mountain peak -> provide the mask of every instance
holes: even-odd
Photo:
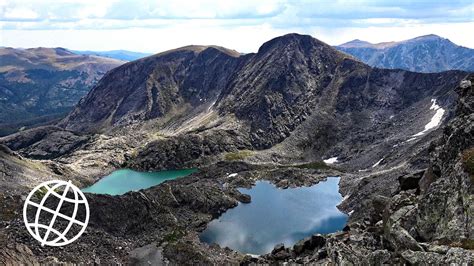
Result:
[[[215,49],[230,56],[234,57],[238,57],[241,55],[238,51],[215,45],[188,45],[186,46],[185,46],[174,49],[169,50],[152,55],[153,57],[166,55],[174,52],[185,51],[189,51],[193,52],[197,54],[202,52],[208,49]]]
[[[427,34],[429,35],[425,35],[417,37],[416,37],[410,40],[426,40],[441,39],[445,39],[437,35],[433,34]]]
[[[365,42],[356,40],[335,47],[340,50],[350,54],[364,62],[372,66],[383,68],[397,68],[420,72],[437,72],[455,69],[471,71],[474,69],[474,62],[473,58],[474,50],[459,46],[447,39],[434,34],[430,34],[395,42],[385,42],[373,44],[369,46],[364,46]],[[370,47],[370,49],[365,48]]]
[[[373,45],[372,43],[358,39],[354,39],[354,40],[344,43],[338,46],[341,47],[347,48],[360,47],[358,48],[367,47],[372,47]]]
[[[323,42],[309,35],[304,35],[296,33],[290,33],[272,39],[266,42],[259,48],[258,53],[261,53],[275,48],[280,47],[288,46],[294,44],[299,44],[301,47],[306,48],[310,46],[320,46],[331,47]]]

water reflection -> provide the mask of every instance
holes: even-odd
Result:
[[[283,243],[287,246],[291,246],[299,240],[316,233],[331,233],[342,229],[347,221],[347,215],[339,211],[335,206],[341,202],[342,198],[338,191],[339,178],[332,177],[311,187],[304,187],[284,189],[279,189],[267,181],[260,181],[250,189],[239,189],[243,193],[251,195],[253,201],[249,204],[240,204],[236,207],[227,211],[218,219],[211,221],[206,229],[200,236],[201,241],[209,243],[216,243],[223,247],[229,247],[244,253],[257,254],[264,254],[270,252],[276,244]]]

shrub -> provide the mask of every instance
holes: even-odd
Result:
[[[474,148],[469,148],[471,149],[468,149],[463,152],[462,159],[463,165],[467,173],[468,171],[469,175],[470,173],[471,179],[474,183]]]
[[[225,155],[225,160],[232,161],[242,160],[252,155],[253,153],[252,151],[248,150],[239,150],[241,151],[234,152],[230,152],[226,154]]]

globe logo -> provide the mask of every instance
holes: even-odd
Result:
[[[63,246],[71,243],[76,240],[82,235],[86,228],[89,220],[89,208],[87,200],[83,193],[69,181],[53,180],[41,184],[34,188],[29,194],[25,202],[23,210],[23,216],[25,225],[29,233],[44,246]]]

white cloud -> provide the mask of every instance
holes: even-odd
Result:
[[[4,11],[3,16],[4,18],[11,19],[35,19],[39,17],[39,14],[32,10],[28,8],[18,7],[14,7],[16,8],[8,8]]]
[[[310,34],[319,39],[333,45],[342,43],[356,38],[374,42],[403,40],[426,34],[435,34],[448,38],[458,44],[474,48],[474,35],[468,34],[474,26],[473,16],[474,4],[470,1],[426,1],[416,2],[405,0],[392,1],[384,0],[375,2],[370,0],[347,1],[337,0],[258,0],[229,0],[225,1],[209,0],[176,0],[172,1],[160,0],[155,1],[141,0],[41,0],[0,0],[0,33],[1,45],[17,47],[50,46],[61,46],[73,49],[87,49],[98,50],[125,49],[150,52],[155,52],[190,44],[213,44],[225,46],[244,52],[254,52],[264,42],[273,37],[292,32]]]

